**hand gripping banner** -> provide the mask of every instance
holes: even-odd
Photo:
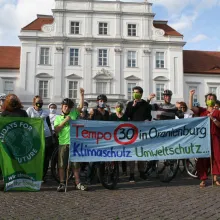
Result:
[[[41,185],[42,181],[43,170],[44,154],[44,147],[45,143],[44,138],[44,130],[43,123],[42,119],[20,118],[0,117],[0,167],[2,171],[4,179],[5,191],[36,191],[40,190]]]
[[[118,122],[96,121],[87,121],[81,120],[75,121],[71,121],[71,132],[70,161],[77,162],[110,161],[144,161],[170,159],[199,158],[206,158],[211,156],[210,135],[210,119],[207,117],[196,117],[198,118],[193,118],[177,120],[156,121],[148,122]]]

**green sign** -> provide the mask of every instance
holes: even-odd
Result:
[[[0,117],[0,164],[3,174],[5,187],[5,191],[36,191],[40,190],[42,180],[43,172],[44,150],[44,145],[45,143],[43,121],[42,119],[20,118]]]

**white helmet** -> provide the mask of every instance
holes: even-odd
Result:
[[[0,100],[5,100],[6,98],[6,94],[2,93],[0,93]]]

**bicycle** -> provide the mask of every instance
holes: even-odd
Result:
[[[183,161],[184,167],[188,175],[194,178],[198,178],[197,169],[196,171],[196,166],[198,159],[196,158],[193,158],[189,159],[184,159]]]
[[[110,189],[111,190],[116,188],[119,178],[119,165],[117,161],[114,161],[110,162],[96,162],[95,168],[95,172],[93,173],[93,177],[94,177],[96,173],[100,182],[106,189]],[[56,147],[52,155],[51,160],[51,173],[54,178],[57,182],[60,182],[59,178],[58,167],[58,147]],[[73,178],[73,174],[72,170],[70,170],[68,180],[69,180]],[[87,171],[85,168],[85,172],[84,175],[87,176],[86,171]]]
[[[160,181],[163,182],[167,183],[174,179],[177,173],[178,173],[179,165],[179,160],[175,160],[171,159],[173,160],[165,160],[147,161],[146,163],[145,170],[145,174],[149,177],[153,175],[154,172],[156,175],[156,177],[159,177]]]

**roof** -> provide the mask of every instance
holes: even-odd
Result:
[[[54,18],[52,16],[48,15],[38,15],[37,18],[38,19],[36,19],[26,26],[22,28],[22,30],[41,31],[42,26],[48,24],[52,24],[54,20]]]
[[[20,67],[20,47],[6,46],[0,46],[0,69],[19,69]]]
[[[184,73],[188,73],[207,74],[220,74],[220,52],[214,51],[204,51],[188,50],[184,50],[183,53],[183,59]]]
[[[178,32],[168,25],[167,26],[167,22],[165,21],[154,21],[154,22],[153,24],[155,28],[163,29],[165,32],[165,36],[178,36],[182,37],[183,35]]]
[[[37,19],[36,19],[32,22],[26,26],[22,28],[22,30],[26,30],[41,31],[42,26],[44,25],[53,23],[54,19],[51,15],[37,15]],[[165,36],[184,36],[172,28],[168,25],[167,26],[167,21],[159,21],[155,20],[153,24],[155,28],[163,29],[165,32]]]

